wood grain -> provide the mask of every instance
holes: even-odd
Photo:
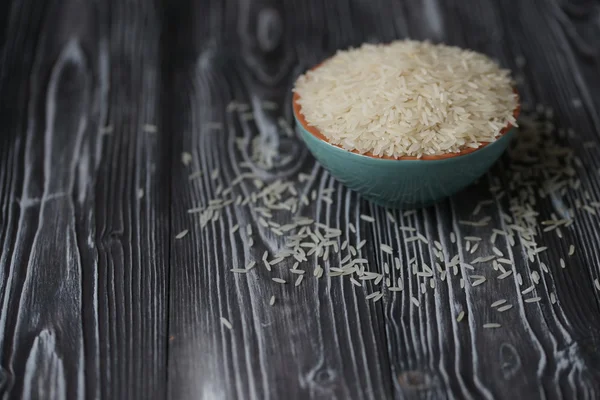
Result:
[[[172,338],[169,349],[169,393],[172,398],[300,398],[350,398],[358,395],[376,399],[388,397],[391,386],[385,348],[381,311],[368,306],[363,296],[357,295],[346,282],[333,281],[317,283],[308,279],[298,288],[288,285],[276,287],[267,274],[257,268],[252,276],[237,277],[229,272],[230,267],[243,268],[251,259],[259,259],[265,250],[275,254],[284,242],[256,224],[256,216],[246,207],[236,207],[227,211],[220,220],[200,230],[186,212],[188,208],[213,198],[218,185],[228,186],[239,171],[238,162],[249,160],[248,153],[234,150],[234,136],[273,135],[294,159],[273,171],[265,171],[255,166],[253,170],[266,179],[291,177],[301,171],[313,176],[305,191],[338,185],[313,163],[296,139],[284,138],[278,124],[279,112],[265,112],[259,108],[263,100],[289,103],[289,86],[294,76],[288,61],[296,56],[281,43],[277,47],[270,40],[250,37],[245,39],[255,44],[254,52],[243,53],[242,59],[234,53],[200,44],[197,59],[191,63],[183,61],[175,78],[174,91],[182,101],[175,105],[181,116],[172,130],[180,134],[174,139],[172,195],[173,233],[192,228],[189,240],[172,240],[171,305],[169,331]],[[254,15],[242,14],[247,18],[258,18],[249,25],[272,24],[276,27],[260,28],[276,34],[278,25],[294,17],[266,4]],[[242,121],[236,113],[226,113],[225,108],[232,100],[255,105],[253,121]],[[230,230],[234,224],[253,224],[255,245],[251,248]],[[327,211],[328,219],[343,227],[346,213]],[[180,161],[182,151],[191,151],[195,159],[187,169]],[[195,170],[204,170],[204,177],[189,183],[187,177]],[[325,210],[313,207],[305,210],[304,215],[325,215]],[[232,332],[221,325],[219,317],[228,318],[234,325]],[[206,129],[210,122],[223,123],[223,130]],[[210,171],[220,168],[220,179],[211,182]],[[241,184],[241,193],[249,194],[251,184]],[[276,296],[277,304],[272,308],[268,303],[271,294]],[[290,109],[282,115],[289,121]],[[270,54],[264,54],[263,48],[272,49]]]
[[[121,1],[110,4],[87,4],[79,1],[35,3],[23,1],[10,3],[10,29],[3,44],[1,94],[14,102],[3,102],[2,125],[8,134],[3,136],[1,178],[2,218],[1,278],[2,308],[0,334],[3,373],[2,398],[163,398],[166,386],[166,295],[168,247],[161,245],[168,235],[168,194],[164,190],[169,153],[158,151],[169,144],[167,135],[151,137],[141,127],[156,115],[159,78],[157,9],[139,3],[133,15]]]
[[[412,260],[434,266],[437,240],[447,261],[456,255],[466,264],[476,257],[466,251],[467,236],[483,237],[477,256],[490,254],[492,227],[504,227],[519,180],[507,155],[476,184],[436,206],[414,212],[392,211],[392,216],[347,190],[322,169],[294,135],[289,136],[280,121],[292,122],[290,90],[297,75],[341,48],[408,37],[444,42],[484,52],[515,72],[526,113],[541,104],[552,109],[553,137],[575,152],[581,189],[538,199],[539,220],[547,219],[584,198],[600,199],[598,44],[600,6],[594,2],[525,1],[357,0],[317,1],[229,0],[140,2],[135,0],[99,2],[11,0],[0,4],[0,116],[0,395],[4,398],[215,399],[363,399],[412,398],[595,399],[600,394],[600,295],[593,282],[600,277],[599,217],[577,208],[573,226],[562,230],[563,238],[551,233],[538,235],[539,244],[549,249],[530,262],[520,242],[512,246],[500,236],[494,245],[513,262],[512,274],[502,281],[488,263],[441,274],[435,268],[432,280],[417,276]],[[191,208],[206,205],[247,170],[268,184],[279,179],[293,182],[299,196],[317,197],[297,213],[336,228],[354,244],[367,240],[361,252],[372,271],[383,273],[385,262],[391,266],[391,280],[404,286],[401,292],[387,292],[379,303],[365,298],[375,286],[356,287],[345,277],[313,277],[315,267],[339,267],[340,256],[334,253],[327,262],[311,258],[300,265],[307,275],[297,288],[290,258],[267,271],[260,263],[265,250],[271,258],[285,246],[284,239],[260,224],[260,214],[247,205],[231,204],[204,227]],[[277,146],[282,156],[266,169],[252,158],[252,139],[259,137],[263,146]],[[480,214],[492,217],[489,226],[469,227],[476,203],[490,199]],[[257,189],[250,178],[235,186],[232,193],[246,197]],[[490,304],[502,298],[514,307],[502,313]],[[229,269],[246,267],[252,260],[259,264],[247,274],[233,274]],[[407,241],[414,234],[401,228],[416,228],[429,242]],[[401,266],[380,249],[380,242],[392,246]],[[274,212],[273,222],[287,224],[290,212]],[[545,184],[543,176],[528,177],[536,189]],[[487,277],[486,283],[473,287],[475,273]],[[183,151],[193,155],[188,166],[181,162]],[[231,110],[231,103],[248,105],[248,110]],[[490,321],[502,324],[499,329],[482,328]],[[375,217],[373,224],[360,219],[361,213]],[[283,277],[288,283],[280,286],[270,278]],[[524,299],[536,295],[542,300],[530,304]],[[252,226],[252,246],[246,228]],[[520,292],[534,284],[531,294]],[[234,325],[228,330],[221,317]]]

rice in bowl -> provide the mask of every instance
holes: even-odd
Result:
[[[389,158],[435,156],[475,149],[486,143],[493,142],[510,125],[516,126],[515,111],[518,107],[518,100],[509,71],[501,68],[487,56],[471,51],[441,44],[403,40],[384,45],[365,44],[359,48],[341,51],[314,69],[299,77],[294,88],[302,115],[308,124],[315,127],[329,143],[357,153]]]

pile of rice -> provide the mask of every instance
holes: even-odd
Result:
[[[518,102],[509,73],[485,55],[455,47],[415,41],[397,41],[387,45],[366,44],[359,48],[339,52],[320,66],[299,77],[294,90],[300,97],[298,101],[307,123],[317,128],[330,143],[361,153],[392,157],[434,155],[459,152],[467,148],[477,148],[484,142],[493,142],[508,123],[517,126],[513,114]]]

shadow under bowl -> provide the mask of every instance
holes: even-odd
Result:
[[[294,95],[294,116],[301,137],[314,157],[338,180],[370,201],[383,207],[403,209],[428,206],[454,194],[472,183],[481,176],[494,164],[507,148],[516,131],[515,127],[509,127],[493,142],[485,144],[478,148],[456,154],[424,159],[391,159],[359,154],[341,148],[332,144],[310,132],[304,124],[304,118],[297,115],[300,109]]]

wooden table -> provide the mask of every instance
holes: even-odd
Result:
[[[263,0],[149,1],[131,0],[77,1],[7,0],[0,5],[0,297],[0,391],[4,398],[201,399],[364,399],[413,398],[592,399],[600,397],[600,297],[594,281],[600,275],[600,217],[577,205],[572,226],[562,228],[563,239],[539,226],[539,244],[549,248],[530,263],[520,243],[496,242],[500,251],[511,256],[513,274],[499,281],[492,267],[477,266],[479,273],[462,268],[442,281],[434,270],[434,288],[421,293],[420,278],[408,272],[406,264],[413,254],[434,264],[435,241],[441,241],[443,252],[467,262],[473,257],[464,248],[466,235],[483,236],[482,249],[492,250],[488,239],[510,205],[510,159],[504,158],[483,180],[450,199],[425,210],[387,214],[341,186],[315,163],[297,138],[285,136],[291,121],[290,90],[298,74],[341,48],[408,37],[449,43],[487,53],[515,72],[526,109],[541,103],[556,127],[555,136],[576,155],[581,188],[538,200],[539,221],[574,203],[583,190],[589,201],[600,198],[600,114],[600,4],[592,1],[547,0],[277,1]],[[300,286],[276,284],[269,279],[274,275],[259,265],[245,275],[229,272],[280,248],[285,240],[259,224],[260,214],[234,202],[203,228],[188,209],[206,203],[235,180],[245,161],[264,181],[293,180],[301,193],[317,195],[300,213],[350,234],[349,225],[359,226],[356,240],[367,240],[362,252],[371,271],[380,271],[387,260],[378,243],[390,243],[403,266],[392,274],[405,288],[400,292],[386,292],[379,302],[366,299],[372,283],[357,288],[347,277],[313,277],[314,256],[302,264],[308,275]],[[261,136],[278,140],[282,157],[270,171],[253,163],[249,143],[238,149],[235,138]],[[494,199],[484,210],[494,221],[481,227],[464,226],[480,200]],[[430,243],[410,242],[401,227],[415,227]],[[251,181],[236,186],[233,193],[249,196],[255,187]],[[489,304],[502,298],[515,307],[502,313]],[[327,270],[340,265],[338,254],[319,264]],[[484,275],[488,282],[474,287],[470,273]],[[280,212],[271,220],[285,225],[290,219]],[[278,269],[284,275],[293,262],[286,259]],[[188,167],[182,163],[182,151],[193,155]],[[243,234],[253,226],[253,247]],[[373,215],[375,223],[360,220],[359,214]],[[501,328],[482,328],[489,322],[500,322]],[[186,228],[190,232],[180,240],[174,237]],[[250,109],[237,108],[229,104],[248,104]],[[230,331],[219,318],[232,322]],[[197,169],[206,174],[189,178]],[[520,294],[532,284],[532,294]]]

